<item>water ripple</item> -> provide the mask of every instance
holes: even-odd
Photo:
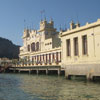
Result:
[[[92,83],[81,81],[77,81],[73,80],[71,81],[67,80],[63,77],[52,76],[48,76],[38,75],[40,76],[35,75],[19,74],[0,74],[0,100],[100,100],[100,84],[98,83]]]

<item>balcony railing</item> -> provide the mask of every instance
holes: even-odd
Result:
[[[17,67],[21,66],[19,67],[30,66],[48,66],[61,65],[61,61],[55,61],[57,60],[53,61],[48,61],[50,60],[46,61],[19,61],[16,63],[16,67]]]

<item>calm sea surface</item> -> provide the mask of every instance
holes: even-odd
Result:
[[[63,77],[54,76],[38,75],[40,76],[35,75],[21,74],[0,74],[0,100],[100,100],[100,84],[99,82],[97,83],[88,82],[72,80],[67,80]]]

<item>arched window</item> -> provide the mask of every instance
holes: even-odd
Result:
[[[31,45],[31,50],[34,51],[35,51],[35,45],[34,41]]]
[[[36,51],[39,51],[39,42],[37,42],[36,45]]]

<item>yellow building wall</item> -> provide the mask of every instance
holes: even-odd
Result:
[[[81,64],[85,64],[100,63],[100,21],[96,23],[94,23],[94,26],[90,28],[88,28],[90,26],[88,25],[85,26],[86,28],[82,27],[85,29],[82,30],[80,30],[80,27],[72,30],[67,31],[63,33],[62,34],[61,38],[62,44],[61,43],[62,49],[62,67],[66,67],[66,65]],[[82,37],[83,35],[87,35],[87,47],[88,53],[87,55],[83,55],[82,52]],[[78,45],[79,49],[78,52],[79,50],[79,54],[78,56],[74,56],[74,43],[73,39],[76,37],[78,37]],[[69,57],[68,58],[67,53],[66,40],[68,39],[72,40],[70,41],[71,43],[71,56]],[[98,26],[95,25],[98,24]]]

